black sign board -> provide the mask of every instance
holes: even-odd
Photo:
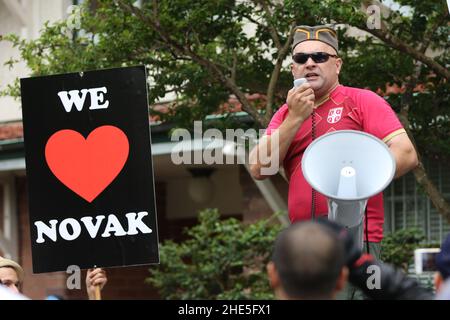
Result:
[[[81,268],[136,265],[159,263],[157,226],[148,109],[145,67],[140,66],[21,79],[21,88],[29,202],[30,224],[34,273],[66,271],[69,266],[75,265]]]

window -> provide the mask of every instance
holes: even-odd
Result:
[[[437,211],[428,197],[421,189],[412,173],[409,173],[403,177],[392,182],[388,188],[384,191],[385,207],[385,228],[386,232],[392,232],[401,229],[415,227],[422,229],[426,237],[426,241],[430,243],[441,243],[442,241],[450,231],[450,226],[446,220]],[[433,181],[438,189],[447,200],[450,201],[450,167],[445,165],[441,162],[434,160],[425,159],[424,164],[430,179]]]
[[[18,257],[18,228],[16,206],[16,199],[14,177],[12,174],[0,175],[0,252],[5,256],[17,261]]]

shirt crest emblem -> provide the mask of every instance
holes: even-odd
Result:
[[[343,107],[337,107],[339,108],[334,108],[330,109],[327,118],[327,122],[331,124],[337,123],[341,118],[342,116]]]

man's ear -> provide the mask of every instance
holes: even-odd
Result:
[[[278,288],[280,285],[280,281],[278,273],[273,262],[271,261],[267,264],[266,268],[269,281],[271,288],[274,289]]]
[[[436,291],[437,292],[439,291],[441,286],[443,282],[443,279],[441,274],[439,273],[441,272],[436,272],[434,276],[434,283]]]
[[[291,73],[295,80],[296,77],[296,74],[294,64],[294,63],[293,61],[290,65],[291,71]]]
[[[335,287],[336,292],[338,292],[344,289],[345,285],[346,285],[349,273],[349,271],[347,267],[345,265],[341,270],[336,283],[336,289]]]
[[[335,59],[336,61],[337,75],[339,75],[343,64],[343,60],[341,58],[337,58]]]

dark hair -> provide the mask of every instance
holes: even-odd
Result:
[[[292,298],[309,299],[321,299],[330,297],[336,285],[340,273],[345,263],[344,251],[344,247],[342,242],[334,232],[327,227],[314,222],[303,222],[294,224],[283,231],[278,237],[276,241],[272,259],[280,278],[281,285],[286,293]]]

